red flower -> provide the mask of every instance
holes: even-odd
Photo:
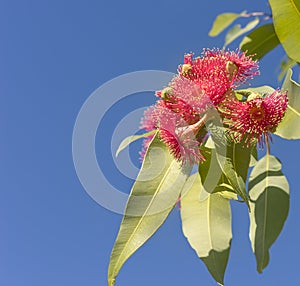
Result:
[[[201,120],[191,125],[186,122],[179,113],[175,112],[168,108],[160,100],[158,103],[145,111],[144,116],[141,121],[141,128],[148,130],[158,129],[161,140],[165,143],[176,160],[180,161],[184,164],[188,163],[191,164],[200,163],[198,162],[205,159],[200,153],[199,148],[200,144],[196,136],[199,130],[204,124]],[[151,140],[148,138],[144,140],[143,149],[140,153],[141,157],[143,158]]]
[[[188,162],[192,164],[197,163],[204,159],[199,150],[199,146],[202,141],[198,132],[208,118],[207,111],[212,105],[217,106],[222,102],[229,102],[232,98],[233,88],[258,74],[258,67],[257,63],[243,53],[238,51],[232,52],[215,49],[211,50],[206,49],[202,54],[202,57],[193,58],[193,54],[187,54],[184,58],[184,64],[178,67],[179,74],[172,79],[167,88],[155,93],[160,99],[154,106],[145,111],[144,117],[141,121],[141,128],[149,131],[157,129],[162,140],[169,147],[170,151],[176,159],[184,164]],[[238,136],[244,137],[248,132],[253,137],[258,138],[262,136],[266,128],[254,127],[250,127],[254,117],[259,118],[259,112],[265,112],[261,106],[266,105],[267,111],[271,113],[272,108],[268,104],[268,99],[265,99],[263,104],[259,106],[259,102],[243,103],[234,100],[232,106],[228,105],[226,116],[234,122],[229,124],[231,129],[240,132]],[[147,139],[144,142],[144,149],[141,153],[142,157],[151,140]],[[248,111],[251,115],[248,120],[246,115]],[[257,112],[251,106],[256,106]],[[242,123],[237,122],[242,118]],[[240,108],[239,112],[234,108]]]
[[[259,74],[257,62],[252,60],[250,56],[246,56],[245,54],[238,51],[226,51],[215,49],[211,50],[207,49],[202,52],[202,57],[193,58],[193,54],[187,54],[184,58],[184,64],[180,66],[178,70],[181,76],[189,80],[198,87],[198,94],[202,97],[204,95],[208,97],[214,105],[218,105],[224,98],[224,94],[229,90],[250,79]]]
[[[208,58],[211,60],[213,59],[219,62],[219,65],[225,67],[230,77],[232,77],[231,80],[235,87],[243,83],[257,75],[259,75],[258,64],[257,62],[252,60],[251,56],[246,56],[246,52],[240,52],[239,50],[233,51],[225,51],[217,49],[210,50],[206,49],[203,53],[204,58]]]
[[[288,101],[286,93],[281,93],[277,90],[263,98],[258,97],[245,102],[241,102],[237,100],[232,100],[224,103],[224,108],[222,112],[225,118],[224,123],[228,125],[229,129],[233,132],[233,136],[236,141],[240,142],[244,140],[248,145],[257,140],[263,146],[262,136],[268,136],[268,132],[273,132],[282,119],[285,113],[287,107]]]
[[[192,111],[194,113],[200,114],[206,111],[208,106],[211,102],[210,98],[205,94],[198,84],[196,84],[191,80],[181,76],[177,76],[172,79],[169,86],[172,90],[173,97],[179,102],[184,102]],[[179,110],[187,109],[188,108],[180,107]],[[200,119],[198,118],[197,122]]]
[[[162,106],[167,109],[168,109],[177,114],[185,121],[185,125],[188,124],[193,124],[200,120],[199,112],[197,112],[197,106],[194,106],[190,104],[190,102],[187,97],[182,97],[178,92],[177,94],[177,89],[169,87],[168,87],[163,90],[156,92],[156,95],[162,99],[159,103]],[[182,91],[186,96],[189,92],[187,88],[182,88]]]
[[[187,136],[183,136],[183,131],[178,132],[178,134],[165,129],[159,129],[159,134],[162,140],[166,145],[169,149],[171,154],[175,157],[176,160],[180,161],[184,164],[198,164],[199,162],[204,160],[204,158],[201,154],[199,148],[199,143],[196,138],[194,133]]]

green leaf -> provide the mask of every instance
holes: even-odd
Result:
[[[247,51],[247,54],[252,55],[253,55],[253,59],[259,59],[261,58],[273,49],[280,43],[275,32],[274,27],[272,23],[270,23],[259,27],[246,36],[244,38],[240,44],[240,49],[244,51]]]
[[[228,32],[225,37],[225,41],[224,48],[227,46],[240,36],[248,32],[254,28],[256,27],[259,22],[259,20],[260,19],[256,18],[250,22],[244,27],[242,28],[240,24],[238,24],[232,27]]]
[[[249,207],[248,196],[246,190],[246,181],[249,167],[250,163],[251,148],[246,147],[243,143],[233,143],[227,144],[227,149],[222,148],[216,143],[217,157],[218,161],[228,181],[233,188],[235,193],[241,197],[247,204]]]
[[[229,200],[224,198],[218,193],[209,195],[206,200],[202,201],[199,200],[201,189],[201,181],[199,176],[196,172],[191,178],[194,182],[192,186],[181,200],[181,215],[183,232],[192,247],[205,264],[210,273],[219,284],[223,285],[224,275],[228,260],[232,236],[231,225],[231,212]]]
[[[239,14],[235,13],[224,13],[217,16],[210,31],[209,32],[209,36],[213,37],[218,35],[225,29],[235,20],[247,12],[245,11],[244,11]]]
[[[206,147],[210,149],[214,149],[215,147],[214,143],[211,137],[212,136],[209,136],[205,144],[205,148]]]
[[[272,10],[272,16],[276,33],[284,49],[289,57],[295,61],[300,62],[300,52],[299,54],[300,46],[300,6],[299,1],[293,0],[269,0],[270,5]]]
[[[255,147],[254,145],[251,151],[251,153],[249,167],[254,167],[258,161],[258,153],[256,145]]]
[[[279,124],[276,130],[275,134],[283,138],[288,139],[300,139],[300,85],[292,80],[292,70],[290,69],[287,74],[282,87],[282,91],[288,91],[288,107],[285,115],[283,119]]]
[[[247,98],[258,94],[264,96],[272,93],[276,90],[274,88],[264,85],[266,86],[254,87],[242,90],[239,90],[235,91],[236,98],[241,101],[245,101]]]
[[[201,183],[201,188],[203,188],[203,192],[201,192],[201,199],[205,199],[210,193],[214,192],[216,188],[219,184],[222,176],[222,170],[219,165],[217,158],[216,151],[217,150],[213,149],[202,148],[201,152],[202,151],[204,155],[206,160],[202,162],[199,163],[199,168],[198,170],[200,175]]]
[[[273,93],[275,90],[275,89],[269,86],[265,86],[267,85],[263,86],[257,87],[252,87],[247,90],[251,91],[253,93],[257,93],[262,95],[263,96]]]
[[[219,195],[226,199],[233,200],[238,200],[238,198],[237,194],[233,192],[233,190],[231,186],[224,183],[225,184],[221,184],[220,187],[224,187],[226,190],[226,188],[230,190],[231,191],[221,191],[217,193]]]
[[[113,286],[115,283],[115,279],[126,260],[152,236],[163,223],[174,206],[189,175],[191,170],[191,166],[182,167],[181,163],[174,160],[167,147],[161,141],[157,134],[151,142],[147,151],[139,174],[133,186],[126,208],[125,212],[115,244],[112,251],[108,273],[108,285]]]
[[[121,151],[125,149],[128,145],[135,141],[139,139],[148,137],[155,134],[156,130],[152,130],[144,134],[138,135],[134,135],[126,137],[120,144],[116,152],[116,157],[118,156]]]
[[[273,156],[267,155],[260,160],[255,166],[250,175],[249,184],[250,208],[251,208],[250,217],[250,238],[253,250],[256,257],[257,267],[257,271],[260,272],[269,264],[269,249],[273,243],[274,243],[281,231],[288,214],[289,206],[289,186],[287,180],[281,170],[281,164],[277,158]]]
[[[280,82],[287,73],[289,69],[293,67],[293,66],[297,64],[298,63],[294,60],[290,58],[285,59],[287,60],[283,59],[280,65],[280,69],[281,69],[280,73],[278,77],[278,79]]]

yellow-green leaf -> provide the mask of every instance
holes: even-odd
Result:
[[[287,73],[289,69],[293,67],[293,66],[297,64],[298,63],[294,60],[290,58],[286,58],[288,59],[283,59],[280,65],[280,73],[278,77],[278,80],[281,81]]]
[[[187,179],[191,169],[191,166],[182,167],[180,163],[174,160],[167,147],[161,141],[157,134],[151,142],[147,151],[139,174],[133,186],[126,208],[125,212],[115,244],[112,251],[108,273],[108,286],[114,286],[116,277],[121,268],[128,258],[148,240],[157,230],[163,223],[174,206]]]
[[[206,159],[205,161],[201,162],[200,162],[198,171],[199,171],[201,182],[201,187],[203,190],[203,192],[201,192],[201,199],[205,199],[210,193],[214,192],[220,182],[220,180],[222,176],[222,170],[219,165],[217,158],[216,151],[215,149],[202,148],[203,153]]]
[[[292,80],[292,70],[290,69],[287,74],[284,82],[282,86],[282,91],[288,91],[288,101],[289,99],[287,110],[285,115],[283,119],[279,124],[276,130],[275,134],[283,138],[290,139],[300,139],[300,85]]]
[[[272,10],[272,16],[276,33],[280,41],[288,56],[295,61],[300,62],[300,52],[299,54],[300,46],[300,6],[299,1],[295,0],[269,0],[270,5]]]
[[[240,44],[240,49],[244,51],[247,51],[247,54],[252,55],[253,55],[253,59],[259,59],[276,47],[279,43],[279,41],[275,32],[274,27],[272,23],[270,23],[259,27],[246,36],[244,38]]]
[[[231,223],[231,211],[229,202],[230,201],[218,193],[209,195],[205,200],[200,201],[201,181],[198,173],[196,173],[188,180],[193,180],[193,184],[182,198],[181,203],[181,215],[183,232],[192,247],[205,264],[210,273],[219,284],[223,285],[224,275],[228,260],[232,236]]]
[[[243,12],[239,14],[237,13],[224,13],[217,16],[210,31],[209,32],[209,36],[213,37],[218,35],[219,34],[225,29],[235,20],[245,13],[247,12],[245,11],[243,11]]]
[[[215,142],[216,146],[217,155],[217,159],[222,170],[227,180],[232,187],[235,193],[241,197],[247,204],[249,207],[248,199],[248,195],[246,191],[246,181],[249,167],[250,163],[251,149],[253,148],[249,148],[240,143],[236,144],[237,143],[228,143],[226,149],[222,148]]]
[[[250,174],[249,185],[250,206],[251,210],[250,215],[250,238],[253,250],[256,257],[257,267],[257,271],[260,272],[269,264],[269,250],[272,244],[274,243],[281,231],[288,214],[289,206],[289,186],[287,180],[281,170],[281,164],[278,159],[273,156],[267,155],[260,160],[255,166]]]
[[[156,130],[155,130],[139,135],[134,135],[126,137],[120,144],[116,152],[116,157],[118,156],[121,151],[125,149],[128,145],[135,141],[139,139],[148,137],[155,134]]]
[[[224,47],[228,46],[231,43],[236,39],[242,35],[248,32],[256,27],[259,22],[259,20],[260,19],[256,18],[255,19],[248,23],[245,27],[241,27],[240,23],[236,25],[231,28],[227,33],[225,37],[225,42]]]

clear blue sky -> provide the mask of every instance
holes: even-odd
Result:
[[[1,34],[0,57],[0,126],[1,130],[0,151],[1,196],[0,201],[0,285],[7,286],[105,286],[109,257],[121,219],[120,215],[111,212],[100,206],[89,197],[77,178],[72,159],[72,135],[74,123],[80,108],[92,91],[110,79],[128,72],[151,69],[175,72],[185,52],[193,51],[198,54],[204,47],[222,47],[223,37],[209,38],[207,34],[216,15],[226,11],[240,12],[245,9],[249,11],[269,11],[267,1],[230,1],[185,1],[155,0],[151,1],[49,0],[1,0],[0,5],[0,26]],[[246,206],[233,204],[233,227],[234,237],[225,281],[226,285],[269,285],[276,286],[298,284],[300,242],[300,181],[298,164],[300,142],[275,139],[271,152],[280,158],[291,186],[291,204],[290,213],[283,232],[271,250],[271,263],[261,276],[256,271],[255,259],[252,254],[248,237],[248,216]],[[130,286],[191,285],[216,285],[204,266],[189,246],[181,231],[179,211],[174,209],[166,223],[147,244],[138,251],[124,266],[118,278],[118,285]],[[132,181],[120,175],[112,162],[109,137],[121,114],[154,101],[153,95],[146,93],[111,110],[110,119],[102,123],[102,133],[97,134],[96,149],[101,166],[105,165],[108,178],[125,192],[129,191]],[[276,87],[279,61],[283,53],[281,49],[277,49],[260,62],[262,76],[253,85],[267,84]],[[137,157],[132,149],[131,153],[138,165]]]

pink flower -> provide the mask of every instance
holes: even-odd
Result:
[[[169,149],[171,154],[174,156],[177,161],[181,161],[183,165],[184,164],[197,164],[201,161],[204,161],[205,159],[200,152],[199,147],[200,144],[192,130],[186,131],[188,130],[176,130],[174,133],[173,131],[161,128],[159,130],[159,134],[162,140],[166,145]]]
[[[141,129],[145,129],[145,130],[149,131],[160,128],[175,129],[176,126],[184,126],[188,124],[184,120],[181,116],[181,114],[174,111],[173,110],[166,107],[164,102],[163,101],[159,101],[154,105],[145,110],[144,115],[144,116],[141,120]]]
[[[199,147],[200,143],[196,136],[199,130],[203,126],[203,122],[198,120],[195,124],[190,125],[183,119],[180,113],[173,111],[165,106],[163,102],[159,101],[158,103],[145,111],[144,117],[141,121],[141,128],[148,130],[158,129],[160,137],[169,149],[171,154],[173,155],[175,159],[182,162],[182,164],[193,164],[198,163],[205,158],[200,154]],[[143,149],[140,153],[141,157],[143,158],[151,140],[148,138],[144,140]]]
[[[229,124],[231,129],[235,131],[241,131],[237,136],[243,137],[249,133],[252,137],[259,138],[266,132],[264,128],[256,127],[250,127],[255,116],[255,110],[251,106],[258,106],[257,109],[262,110],[262,105],[266,105],[268,112],[271,112],[272,108],[268,105],[268,98],[264,99],[262,104],[256,102],[242,103],[237,101],[234,96],[233,89],[239,84],[243,83],[248,79],[258,74],[258,67],[257,63],[243,53],[239,51],[230,52],[216,49],[211,50],[205,49],[200,57],[193,58],[193,54],[188,54],[184,56],[184,64],[178,67],[179,74],[173,78],[169,84],[165,89],[155,92],[160,99],[155,105],[146,110],[144,116],[141,121],[141,128],[148,131],[157,129],[162,140],[168,147],[175,158],[183,163],[198,163],[205,159],[200,153],[199,148],[205,134],[200,136],[199,131],[202,127],[209,116],[207,111],[213,106],[220,108],[220,103],[234,100],[231,107],[229,103],[224,117],[234,123]],[[149,145],[150,139],[144,140],[144,149],[141,153],[142,157]],[[250,121],[246,117],[247,112],[251,114]],[[234,108],[240,108],[239,112]],[[240,116],[244,110],[244,116]],[[242,123],[237,122],[242,119]]]
[[[156,92],[156,95],[162,99],[159,103],[165,108],[168,109],[177,114],[185,121],[185,125],[188,124],[193,124],[200,120],[199,112],[197,112],[197,108],[192,106],[188,100],[186,101],[183,100],[183,97],[178,96],[175,89],[168,87],[163,90]],[[185,95],[189,91],[184,89],[183,92]],[[184,98],[187,99],[187,97]]]
[[[244,83],[248,80],[253,78],[254,76],[259,75],[258,65],[257,61],[252,60],[251,56],[246,56],[246,53],[239,50],[233,51],[227,51],[216,49],[211,50],[207,49],[203,52],[203,58],[213,59],[218,60],[219,64],[226,68],[228,73],[229,73],[229,77],[232,76],[232,82],[235,88],[242,83]]]
[[[177,76],[172,79],[169,85],[172,90],[173,97],[179,102],[183,102],[189,106],[190,112],[188,113],[195,113],[200,114],[204,113],[211,102],[209,97],[203,91],[198,84],[196,84],[191,80],[181,76]],[[180,110],[183,110],[181,106]],[[188,108],[183,108],[186,110]],[[200,119],[198,118],[197,122]]]
[[[274,132],[284,115],[287,107],[288,101],[286,93],[281,93],[277,90],[263,98],[257,97],[245,102],[241,102],[237,100],[232,100],[224,103],[224,108],[222,112],[225,118],[224,123],[228,125],[229,129],[233,132],[233,137],[237,142],[245,141],[249,145],[257,140],[261,146],[263,144],[262,137],[264,136],[268,137],[268,132]]]
[[[211,50],[207,49],[202,52],[202,57],[193,58],[193,54],[186,54],[184,58],[184,64],[180,66],[178,70],[181,77],[185,78],[189,80],[198,87],[197,89],[199,97],[207,96],[214,105],[218,105],[224,98],[226,92],[242,83],[245,83],[249,79],[253,78],[253,76],[258,74],[258,67],[257,62],[252,60],[250,56],[246,56],[245,54],[238,51],[226,51],[215,49]],[[174,84],[170,86],[176,87],[176,79]],[[174,93],[176,97],[176,92],[174,92]]]

